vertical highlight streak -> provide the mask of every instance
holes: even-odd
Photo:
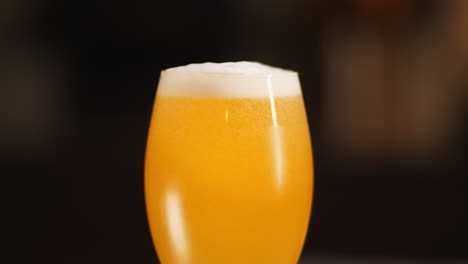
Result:
[[[277,188],[281,189],[284,183],[285,163],[284,151],[283,142],[284,136],[282,132],[281,127],[275,126],[271,128],[271,133],[270,138],[272,151],[271,156],[272,154],[273,161],[274,175]]]
[[[270,105],[273,125],[271,133],[271,139],[273,160],[274,172],[277,188],[280,190],[284,182],[284,159],[285,161],[284,152],[281,131],[278,125],[277,113],[276,108],[272,82],[271,75],[268,75],[267,80],[267,85],[269,96]]]
[[[278,125],[277,116],[275,102],[274,98],[272,82],[271,77],[273,76],[269,75],[267,77],[267,85],[269,96],[271,110],[273,125],[275,127],[279,126]]]

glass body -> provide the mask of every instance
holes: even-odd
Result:
[[[145,191],[147,210],[151,233],[161,264],[292,264],[298,261],[307,231],[311,208],[313,185],[313,173],[312,154],[307,120],[297,74],[286,77],[232,74],[171,72],[163,71],[161,77],[154,106],[148,138],[145,167]],[[287,85],[296,85],[296,93],[284,93]],[[253,94],[251,88],[259,92]],[[237,89],[234,95],[231,89]]]

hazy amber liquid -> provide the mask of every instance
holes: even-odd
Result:
[[[290,264],[297,263],[305,238],[311,208],[313,181],[313,168],[308,126],[301,96],[269,98],[191,98],[159,96],[155,103],[147,147],[145,171],[145,190],[148,216],[153,239],[162,264]]]

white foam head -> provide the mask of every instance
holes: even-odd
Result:
[[[239,62],[211,63],[190,64],[185,66],[170,68],[162,71],[158,89],[158,95],[171,96],[198,97],[250,97],[293,96],[301,94],[301,90],[297,72],[274,67],[256,62],[250,62],[243,61]]]

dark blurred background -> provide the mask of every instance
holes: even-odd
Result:
[[[467,218],[468,76],[468,1],[406,0],[238,0],[160,1],[156,0],[106,1],[0,0],[0,156],[5,179],[13,180],[16,187],[6,200],[13,208],[13,214],[3,216],[15,223],[14,234],[9,243],[15,247],[15,263],[157,263],[146,221],[143,192],[143,163],[147,131],[160,70],[193,62],[253,60],[299,71],[313,138],[316,172],[316,183],[313,215],[303,257],[439,260],[443,262],[468,258]]]

